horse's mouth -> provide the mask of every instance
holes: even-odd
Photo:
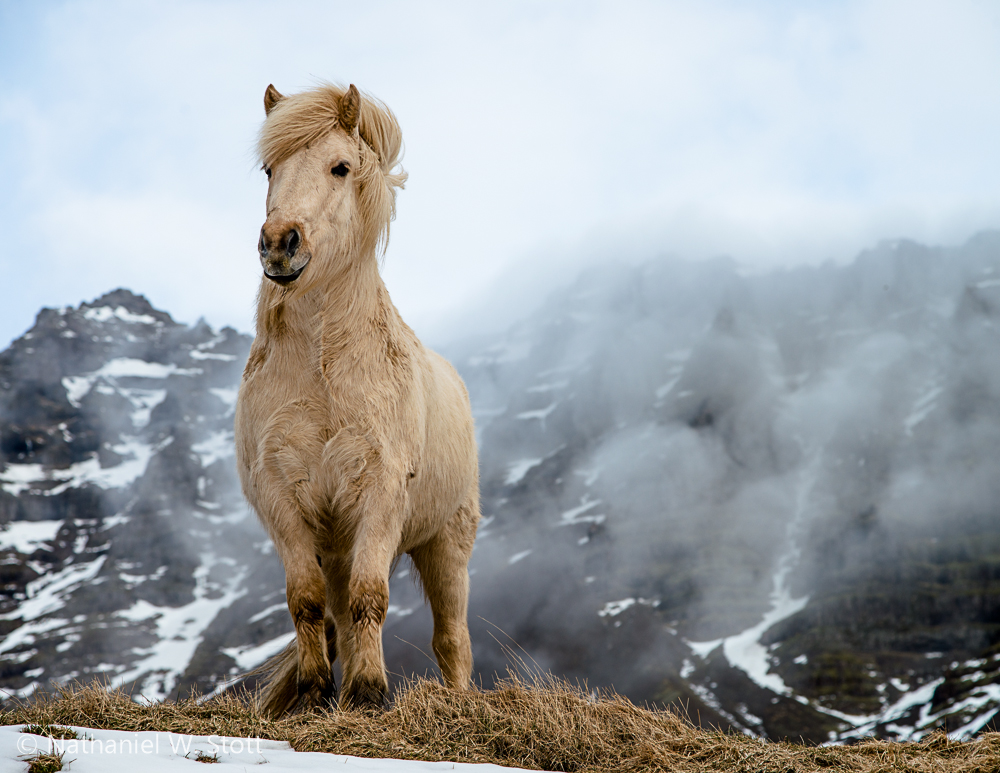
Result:
[[[301,275],[307,264],[286,275],[271,275],[265,269],[264,275],[272,281],[280,285],[287,285],[296,280]]]

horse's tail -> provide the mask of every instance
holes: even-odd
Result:
[[[264,685],[259,691],[256,699],[259,710],[265,715],[278,719],[295,711],[300,698],[298,687],[298,662],[297,639],[295,637],[283,650],[249,672],[246,676],[259,678]],[[326,626],[327,652],[331,665],[336,658],[336,629],[332,618],[328,613],[325,620]],[[336,688],[333,701],[336,706]]]
[[[260,677],[264,684],[257,697],[258,707],[262,713],[275,719],[284,716],[293,710],[299,698],[297,686],[297,640],[293,639],[283,650],[252,670],[248,675]]]

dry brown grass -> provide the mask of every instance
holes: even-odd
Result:
[[[0,715],[0,724],[69,725],[128,731],[153,730],[287,740],[296,750],[406,759],[482,762],[552,771],[666,771],[688,773],[707,771],[778,773],[817,771],[956,773],[995,773],[1000,770],[1000,733],[987,734],[972,742],[952,742],[939,733],[920,743],[906,744],[871,741],[848,747],[815,748],[789,743],[763,742],[740,735],[700,730],[673,712],[642,709],[618,696],[609,695],[594,699],[584,691],[550,678],[529,683],[512,677],[495,689],[453,692],[432,681],[419,680],[397,695],[392,709],[382,714],[332,711],[314,712],[276,721],[264,717],[239,696],[224,696],[200,703],[194,700],[150,705],[135,704],[127,695],[96,684],[65,689],[56,694],[14,707]]]
[[[70,740],[79,738],[78,733],[70,728],[57,725],[48,725],[28,724],[23,729],[24,732],[60,740]]]
[[[58,773],[63,770],[63,754],[56,754],[52,753],[44,754],[40,753],[26,760],[27,768],[27,773]]]

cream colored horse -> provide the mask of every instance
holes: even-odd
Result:
[[[478,469],[473,424],[465,384],[445,359],[425,348],[396,311],[378,271],[394,210],[395,190],[407,177],[397,166],[401,143],[400,127],[386,106],[355,89],[326,85],[285,98],[270,85],[265,94],[266,119],[259,139],[259,153],[270,182],[258,248],[264,272],[258,296],[256,334],[240,387],[235,420],[237,459],[244,493],[267,529],[285,568],[287,600],[297,639],[270,664],[271,678],[261,697],[262,708],[273,716],[326,704],[336,698],[331,663],[339,656],[343,674],[341,706],[368,707],[383,705],[387,689],[381,633],[388,605],[390,571],[396,558],[409,553],[434,614],[433,648],[447,685],[465,689],[471,676],[472,659],[467,624],[468,564],[479,518]]]

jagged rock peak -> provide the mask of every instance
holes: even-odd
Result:
[[[86,315],[91,310],[109,308],[117,319],[128,322],[142,322],[145,320],[130,319],[129,315],[137,317],[150,317],[166,324],[176,324],[168,313],[154,308],[144,295],[134,293],[124,288],[119,288],[103,295],[91,303],[82,303],[78,309]],[[124,314],[118,311],[119,307],[130,314]],[[100,316],[91,313],[91,317]]]
[[[35,327],[46,327],[52,324],[56,319],[68,316],[80,317],[90,323],[139,324],[159,324],[173,326],[177,324],[169,314],[153,307],[145,296],[137,294],[123,288],[118,288],[103,295],[91,302],[83,302],[76,309],[70,306],[59,309],[45,308],[40,311],[36,319]]]
[[[12,349],[16,349],[30,341],[53,334],[65,338],[74,338],[82,334],[86,336],[98,335],[102,337],[119,331],[134,330],[138,328],[171,329],[179,326],[169,314],[153,307],[143,295],[138,295],[124,288],[119,288],[103,295],[91,302],[83,302],[78,307],[44,308],[38,313],[34,325],[13,343]]]

